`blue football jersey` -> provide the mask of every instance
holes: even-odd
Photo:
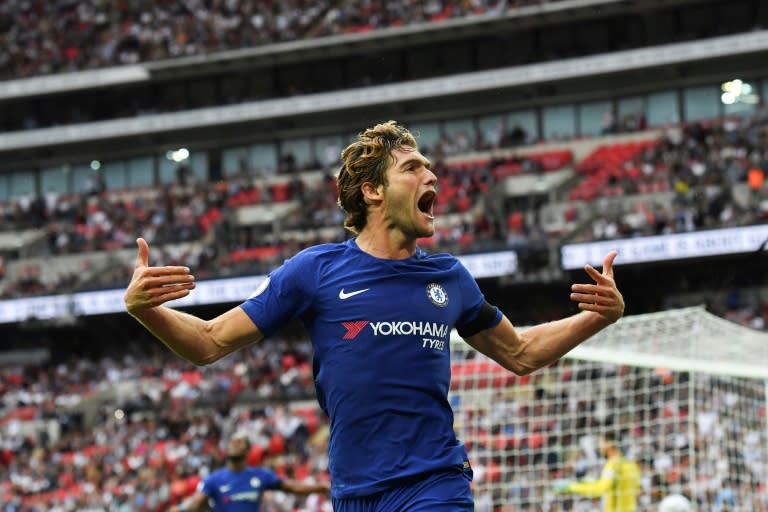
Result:
[[[354,239],[343,243],[319,245],[305,250],[283,263],[241,306],[267,337],[288,321],[298,316],[308,329],[313,345],[313,365],[318,401],[330,420],[329,463],[333,496],[337,498],[367,496],[393,487],[402,479],[437,470],[469,467],[466,450],[453,431],[453,413],[447,398],[451,374],[449,338],[452,330],[475,320],[485,300],[474,278],[456,258],[448,254],[428,254],[419,249],[412,258],[397,260],[375,258],[359,249]],[[498,311],[488,328],[499,323],[502,314]]]
[[[241,471],[233,471],[226,467],[213,471],[199,485],[198,491],[208,496],[212,507],[217,512],[258,512],[263,492],[264,490],[277,489],[282,486],[282,481],[277,474],[270,470],[262,468],[248,467]]]

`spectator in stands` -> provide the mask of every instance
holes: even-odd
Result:
[[[762,197],[765,180],[765,172],[761,167],[753,166],[747,172],[747,181],[750,191],[751,198],[753,205],[757,206]]]
[[[450,376],[448,337],[454,326],[468,342],[509,370],[523,375],[550,363],[622,316],[625,305],[613,279],[614,251],[605,257],[602,273],[588,265],[584,268],[595,284],[573,284],[571,298],[582,311],[575,316],[535,326],[520,335],[500,310],[485,301],[473,277],[452,255],[429,256],[417,247],[417,239],[434,235],[435,175],[409,131],[391,121],[366,130],[342,152],[343,165],[338,177],[339,204],[346,213],[345,226],[358,236],[342,244],[318,246],[300,253],[272,273],[247,301],[210,321],[162,306],[165,302],[187,296],[196,285],[188,267],[149,267],[149,245],[140,238],[134,275],[125,293],[126,310],[177,354],[197,364],[207,364],[275,332],[291,318],[299,315],[305,322],[313,340],[318,399],[334,425],[330,447],[334,508],[350,511],[373,499],[392,509],[450,510],[474,508],[469,484],[471,470],[464,446],[455,438],[447,395]],[[395,336],[405,351],[391,351],[391,343],[376,343],[376,336]],[[399,432],[394,438],[387,436],[370,437],[370,432]],[[367,319],[374,303],[381,322]],[[345,313],[338,317],[338,301],[346,301]],[[406,318],[403,303],[392,298],[408,296]],[[410,440],[407,449],[402,449],[402,438]]]
[[[86,180],[84,184],[84,189],[86,196],[100,196],[106,189],[106,184],[103,177],[101,173],[97,172],[93,172]]]
[[[264,491],[276,490],[303,495],[314,493],[329,493],[330,487],[326,483],[307,484],[294,480],[281,478],[272,470],[265,468],[249,467],[245,461],[250,450],[250,443],[246,435],[242,434],[231,437],[227,443],[226,460],[226,467],[218,469],[204,478],[200,484],[196,493],[179,505],[169,508],[170,512],[199,512],[207,509],[210,502],[215,512],[231,512],[247,510],[258,511]]]

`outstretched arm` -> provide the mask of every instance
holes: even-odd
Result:
[[[613,262],[617,254],[614,250],[605,257],[602,272],[598,271],[590,265],[585,265],[585,271],[594,280],[594,284],[572,284],[570,299],[577,303],[581,312],[573,316],[551,322],[540,324],[518,333],[506,316],[496,327],[482,331],[467,339],[469,344],[507,369],[521,375],[530,373],[555,361],[593,335],[620,318],[624,311],[624,300],[615,283],[613,273]]]
[[[571,493],[594,498],[605,496],[612,491],[616,491],[617,484],[621,483],[617,479],[617,470],[621,466],[615,459],[611,459],[604,464],[600,478],[596,480],[574,481],[560,480],[555,483],[555,491],[558,493]]]
[[[558,494],[569,493],[594,498],[598,498],[607,495],[616,484],[613,478],[604,474],[600,479],[592,481],[582,481],[560,480],[554,481],[553,490]]]
[[[284,480],[282,483],[281,490],[296,494],[304,495],[314,493],[319,493],[328,494],[330,491],[330,487],[327,483],[307,484],[294,480]]]
[[[181,504],[172,506],[169,508],[169,512],[202,512],[208,509],[208,496],[201,492],[197,492],[185,500]]]
[[[573,482],[568,485],[563,492],[571,493],[595,498],[605,496],[615,484],[614,479],[602,477],[600,479],[592,481]]]
[[[238,349],[264,338],[258,328],[240,307],[236,307],[211,320],[204,320],[192,315],[163,306],[166,302],[186,297],[195,287],[194,277],[188,268],[180,266],[149,267],[149,245],[140,237],[137,241],[138,249],[134,272],[124,296],[127,311],[155,336],[180,356],[197,365],[209,364]]]

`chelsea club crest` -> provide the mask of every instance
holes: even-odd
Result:
[[[448,302],[448,297],[447,293],[443,287],[439,284],[435,283],[427,284],[426,291],[428,297],[432,303],[439,307],[443,307],[447,306]]]

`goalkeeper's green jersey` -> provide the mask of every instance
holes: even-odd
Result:
[[[640,473],[638,465],[633,461],[620,457],[613,457],[607,461],[603,469],[599,480],[574,483],[568,486],[568,491],[574,493],[586,496],[603,498],[603,512],[637,512],[637,498],[640,488]]]

